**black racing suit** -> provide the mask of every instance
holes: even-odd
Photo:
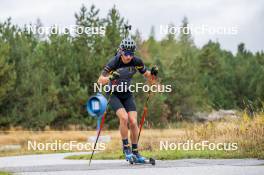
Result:
[[[146,73],[146,68],[144,64],[140,58],[134,56],[132,60],[129,63],[125,64],[122,61],[121,56],[119,53],[106,64],[102,73],[103,76],[105,76],[113,71],[117,71],[120,75],[120,78],[117,79],[108,83],[111,87],[113,84],[118,85],[128,86],[131,84],[131,80],[133,76],[137,71],[137,70],[142,74]],[[136,111],[136,107],[134,98],[132,94],[133,93],[128,90],[129,91],[117,92],[115,89],[111,96],[109,103],[115,112],[119,109],[124,107],[127,112],[132,111]]]

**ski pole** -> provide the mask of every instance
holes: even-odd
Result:
[[[112,90],[109,96],[109,98],[107,102],[107,108],[103,115],[100,125],[99,131],[98,131],[96,140],[94,146],[91,156],[90,155],[89,165],[90,167],[91,161],[92,159],[95,151],[98,140],[102,129],[104,124],[105,118],[108,112],[108,105],[113,91]]]
[[[150,94],[151,94],[149,90],[147,98],[144,104],[143,114],[142,115],[139,127],[139,132],[137,142],[139,141],[140,136],[142,129],[142,128],[144,124],[145,119],[147,115],[148,109],[148,102],[150,98]],[[153,75],[152,77],[152,81],[154,79]]]
[[[145,102],[143,112],[140,123],[139,128],[139,132],[137,142],[139,141],[140,136],[141,132],[145,119],[146,115],[147,117],[148,108],[147,108],[149,97],[150,99],[150,90],[148,93],[148,96]]]

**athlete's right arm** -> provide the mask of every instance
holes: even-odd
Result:
[[[109,61],[105,66],[99,78],[98,79],[97,83],[100,84],[104,85],[108,83],[110,80],[110,73],[116,69],[116,57],[115,57]]]

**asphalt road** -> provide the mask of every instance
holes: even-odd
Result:
[[[83,154],[85,153],[65,153],[61,154],[30,155],[22,156],[0,157],[0,171],[9,171],[16,174],[29,175],[94,175],[141,175],[152,174],[156,175],[167,174],[192,175],[227,175],[264,175],[264,160],[250,159],[187,159],[168,161],[156,161],[156,166],[148,165],[131,165],[123,160],[96,160],[92,161],[92,164],[89,168],[87,160],[65,160],[64,157],[70,155]]]

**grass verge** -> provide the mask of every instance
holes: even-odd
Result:
[[[200,158],[255,158],[264,159],[264,114],[259,114],[253,117],[249,117],[245,112],[239,118],[226,118],[216,121],[209,121],[202,123],[190,123],[182,122],[180,128],[169,127],[165,129],[144,129],[141,136],[139,148],[142,154],[147,157],[151,156],[158,159]],[[0,156],[5,156],[27,154],[60,153],[58,152],[70,152],[62,150],[51,151],[51,149],[43,151],[39,150],[28,150],[28,141],[33,140],[39,143],[48,143],[56,141],[60,141],[63,143],[67,143],[71,141],[76,141],[82,143],[87,143],[88,137],[96,135],[96,131],[46,131],[42,132],[26,131],[9,131],[5,132],[0,132],[0,145],[9,145],[16,144],[21,145],[21,150],[0,151]],[[195,143],[206,141],[216,143],[237,143],[238,147],[237,151],[186,151],[182,150],[178,151],[160,151],[160,144],[162,142],[167,141],[171,143],[184,143],[187,141],[192,141]],[[105,145],[106,149],[94,157],[97,159],[123,159],[122,154],[120,151],[121,145],[120,134],[118,130],[106,131],[104,129],[102,135],[107,135],[111,137],[111,141]],[[84,151],[91,151],[92,147],[88,150],[81,150]],[[77,156],[76,159],[80,159],[81,156]],[[77,151],[73,149],[72,151]]]

